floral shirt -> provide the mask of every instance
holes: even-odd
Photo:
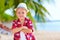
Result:
[[[32,30],[32,32],[33,32],[33,28],[34,30],[32,22],[30,19],[26,18],[25,18],[23,26],[27,27],[27,28]],[[12,29],[16,28],[17,26],[17,28],[21,27],[21,24],[19,18],[18,20],[14,20],[13,22]],[[33,33],[27,33],[26,35],[25,33],[26,39],[27,40],[35,40],[35,38],[33,34]],[[14,40],[19,40],[20,38],[20,31],[14,34]]]

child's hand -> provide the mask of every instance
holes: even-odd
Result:
[[[24,29],[20,31],[24,32],[25,34],[28,33],[32,33],[32,30],[30,29]]]
[[[28,27],[23,27],[21,31],[25,33],[25,34],[28,33],[32,33],[32,30],[27,28]]]
[[[29,29],[25,26],[24,26],[22,27],[20,28],[22,29]]]
[[[12,29],[12,33],[15,33],[20,31],[21,30],[22,30],[21,26],[20,28],[16,28]]]
[[[28,27],[18,27],[20,28],[15,28],[11,30],[13,34],[14,33],[21,31],[22,29],[26,29]]]

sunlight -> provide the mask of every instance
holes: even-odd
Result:
[[[52,21],[55,20],[60,20],[60,7],[59,3],[60,5],[60,0],[54,0],[55,2],[55,4],[52,4],[44,3],[44,5],[49,12],[51,16],[48,16],[47,14],[47,18]]]

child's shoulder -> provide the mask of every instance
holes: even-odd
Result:
[[[33,21],[28,18],[26,18],[24,19],[30,23],[31,22]]]
[[[18,20],[19,19],[15,19],[14,21],[13,19],[13,22],[17,22]]]
[[[32,21],[28,18],[25,18],[25,20],[30,21]]]

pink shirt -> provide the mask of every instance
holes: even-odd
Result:
[[[33,33],[33,28],[34,30],[32,22],[30,19],[26,18],[25,19],[23,26],[27,27],[27,28],[32,30]],[[12,29],[16,28],[17,26],[17,28],[21,27],[21,24],[19,18],[18,20],[14,20],[13,22]],[[31,33],[26,33],[28,34],[24,34],[26,35],[26,39],[29,40],[35,40],[35,38],[33,34]],[[20,36],[20,31],[14,34],[14,40],[19,40]]]

